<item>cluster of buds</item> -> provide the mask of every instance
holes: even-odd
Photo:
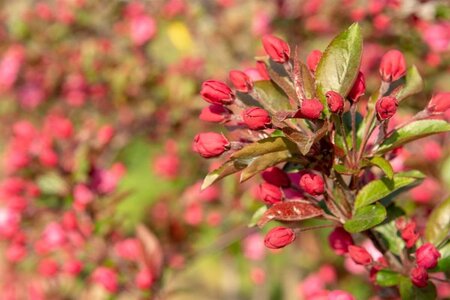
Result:
[[[234,90],[225,82],[210,80],[203,83],[200,95],[211,105],[202,111],[200,118],[205,121],[221,123],[231,131],[236,139],[231,141],[222,133],[208,132],[198,134],[194,139],[193,150],[206,158],[220,157],[225,162],[206,176],[203,187],[207,187],[223,177],[242,171],[240,178],[241,182],[249,179],[257,174],[261,174],[263,180],[254,193],[266,207],[257,224],[261,227],[274,220],[284,223],[268,231],[264,241],[265,246],[270,249],[282,248],[294,242],[299,232],[316,228],[303,228],[300,221],[311,218],[321,218],[332,222],[335,229],[329,236],[330,247],[339,255],[347,255],[357,264],[368,267],[373,277],[382,269],[394,268],[400,258],[388,259],[382,257],[375,261],[365,248],[355,245],[352,233],[366,233],[382,254],[388,251],[378,242],[372,229],[386,219],[386,210],[396,208],[377,201],[398,189],[395,185],[396,176],[409,178],[409,187],[418,184],[422,178],[420,173],[405,173],[395,174],[389,161],[393,156],[390,151],[420,137],[450,130],[448,124],[440,119],[448,106],[445,101],[445,93],[434,96],[428,107],[419,113],[411,120],[395,127],[390,120],[395,117],[401,101],[412,94],[404,85],[412,85],[410,76],[416,76],[417,70],[413,67],[408,70],[403,54],[397,50],[390,50],[382,57],[379,69],[381,80],[380,89],[367,101],[361,101],[366,93],[365,77],[359,69],[362,45],[358,40],[359,28],[354,25],[333,41],[324,52],[315,49],[308,56],[305,64],[300,61],[298,47],[293,52],[285,41],[272,35],[264,36],[261,42],[268,57],[258,57],[258,64],[254,69],[243,71],[231,71],[230,78]],[[419,238],[413,222],[403,227],[400,234],[409,250],[415,245]],[[429,122],[434,123],[440,129],[400,138],[404,126],[425,126]],[[350,49],[354,52],[353,61],[342,62],[341,55]],[[372,185],[385,190],[380,197],[375,190],[371,191]],[[373,218],[373,224],[360,223],[360,219]],[[411,280],[416,286],[421,287],[416,277],[411,274]],[[395,186],[386,188],[381,185]],[[352,39],[345,40],[352,34]]]

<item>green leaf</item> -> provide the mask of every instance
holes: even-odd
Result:
[[[283,151],[273,152],[254,158],[249,164],[242,172],[240,178],[240,182],[243,182],[247,180],[262,171],[270,167],[277,165],[277,164],[291,160],[295,160],[292,155],[290,151],[285,150]]]
[[[378,285],[385,287],[394,286],[398,284],[399,284],[401,278],[400,274],[390,270],[384,269],[383,270],[379,270],[376,274],[376,281]]]
[[[347,221],[344,225],[344,227],[348,232],[353,233],[364,231],[373,227],[379,224],[385,220],[387,213],[385,207],[378,203],[377,204],[371,205],[358,209],[351,219]]]
[[[251,218],[251,220],[249,224],[248,223],[248,227],[252,227],[256,226],[259,220],[264,214],[267,210],[267,208],[266,206],[262,206],[257,210],[255,212]]]
[[[332,90],[337,92],[345,97],[351,89],[358,73],[360,65],[362,52],[362,38],[360,28],[358,24],[354,23],[346,30],[333,39],[324,52],[319,63],[315,74],[316,78],[316,92],[320,99],[325,105],[326,112],[328,111],[326,103],[325,92]]]
[[[235,173],[241,170],[246,167],[246,164],[239,163],[239,161],[232,161],[232,160],[224,163],[223,165],[207,174],[203,181],[201,188],[203,190],[210,186],[214,183],[223,178],[227,176]]]
[[[424,175],[419,172],[415,173],[399,173],[395,175],[392,180],[386,177],[376,180],[370,182],[361,189],[357,195],[355,201],[355,210],[373,203],[384,198],[397,191],[401,189],[411,188],[419,184],[424,177]]]
[[[290,101],[280,88],[275,85],[270,81],[255,81],[254,84],[254,89],[260,99],[257,99],[266,110],[272,114],[281,111],[287,111],[291,109]]]
[[[450,231],[450,197],[437,206],[433,210],[428,219],[425,231],[425,236],[428,241],[436,245],[440,244],[449,233]]]
[[[450,124],[443,120],[429,119],[431,120],[420,120],[412,122],[398,129],[393,131],[385,141],[379,147],[376,152],[377,154],[381,154],[389,151],[412,141],[434,134],[450,131]]]
[[[413,285],[410,279],[406,277],[401,277],[400,282],[399,288],[401,297],[402,300],[419,300],[436,299],[436,288],[433,283],[429,281],[427,286],[423,288],[419,288]]]
[[[399,102],[408,97],[418,93],[422,91],[423,87],[423,81],[420,74],[415,65],[412,65],[408,70],[406,74],[405,81],[406,81],[404,86],[399,92],[397,95],[397,98]]]
[[[374,157],[369,159],[368,161],[370,165],[376,166],[380,168],[385,174],[389,179],[392,179],[394,175],[394,172],[392,167],[389,161],[380,156],[376,156]]]
[[[272,81],[276,83],[284,92],[289,98],[293,99],[297,99],[297,95],[294,87],[288,75],[284,69],[277,64],[275,63],[270,64],[270,62],[266,60],[266,64],[269,75]]]
[[[39,176],[37,179],[37,186],[38,184],[40,190],[45,194],[58,195],[63,195],[67,193],[69,188],[68,184],[67,183],[62,176],[55,172],[49,172]]]
[[[230,158],[237,159],[247,159],[252,158],[266,154],[274,152],[282,151],[287,150],[291,151],[293,153],[299,153],[297,145],[288,139],[284,137],[270,137],[258,141],[248,145],[232,154]]]

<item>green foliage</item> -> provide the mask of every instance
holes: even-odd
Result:
[[[372,181],[363,187],[359,192],[356,197],[355,204],[355,209],[361,208],[380,200],[401,189],[411,188],[419,184],[424,177],[423,173],[417,172],[408,172],[395,174],[392,180],[386,177],[376,180]]]
[[[410,279],[406,277],[401,277],[399,287],[401,298],[403,300],[419,300],[432,299],[436,299],[436,288],[432,282],[428,282],[427,286],[423,288],[419,288],[413,285]]]
[[[400,274],[390,270],[384,269],[385,270],[381,270],[376,273],[376,280],[377,284],[384,287],[393,286],[397,285],[400,281],[401,277]]]
[[[344,227],[348,232],[353,233],[361,232],[371,228],[379,224],[385,220],[387,214],[386,210],[384,206],[378,203],[363,207],[357,210],[356,211],[352,218],[345,223]]]
[[[443,120],[439,120],[432,119],[428,120],[420,120],[414,121],[392,132],[387,139],[383,141],[383,142],[377,150],[376,153],[381,154],[385,153],[391,150],[418,139],[431,135],[450,131],[450,124]]]
[[[359,70],[362,53],[362,38],[359,25],[355,23],[346,30],[333,39],[324,52],[317,68],[316,73],[316,91],[318,96],[325,105],[325,110],[328,111],[325,96],[325,92],[332,90],[337,92],[344,96],[348,94],[352,87]]]
[[[436,245],[438,245],[446,238],[450,231],[450,197],[434,208],[434,209],[430,215],[427,222],[425,232],[425,238],[430,242]]]

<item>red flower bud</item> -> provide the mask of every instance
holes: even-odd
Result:
[[[379,70],[381,76],[383,81],[388,82],[395,81],[402,77],[406,72],[406,64],[405,59],[403,55],[400,51],[394,49],[389,51],[382,57]]]
[[[212,132],[206,133],[200,133],[195,136],[193,146],[193,151],[199,153],[202,157],[209,158],[218,156],[222,154],[222,153],[230,148],[230,144],[228,140],[221,134],[216,133]]]
[[[210,122],[219,123],[228,121],[232,113],[230,110],[225,107],[221,105],[213,104],[212,104],[202,109],[202,110],[200,114],[199,119],[206,122]]]
[[[416,227],[416,223],[415,222],[411,222],[407,224],[406,225],[401,231],[401,235],[402,239],[406,242],[406,247],[409,248],[413,247],[418,239],[419,238],[419,234],[415,231]]]
[[[259,185],[259,196],[262,201],[269,205],[279,202],[282,200],[282,194],[280,188],[274,185],[267,183],[263,183]]]
[[[309,69],[312,73],[316,73],[315,72],[322,56],[322,52],[318,50],[313,50],[308,56],[306,62]]]
[[[242,116],[245,123],[250,129],[256,130],[263,129],[269,127],[271,123],[271,119],[267,111],[261,108],[257,107],[251,107],[242,112]]]
[[[276,186],[283,187],[289,187],[291,182],[287,174],[279,168],[277,167],[271,167],[262,172],[262,177],[266,182]]]
[[[338,93],[334,91],[329,91],[326,93],[326,97],[329,108],[332,113],[336,113],[339,114],[343,112],[344,106],[344,98]]]
[[[438,260],[441,256],[441,255],[434,245],[430,243],[426,243],[419,247],[416,251],[416,261],[418,266],[423,268],[428,269],[434,268],[437,264]]]
[[[241,71],[235,70],[233,70],[229,72],[229,78],[236,90],[241,92],[246,93],[250,92],[253,88],[253,83],[249,76],[245,73]]]
[[[324,193],[324,182],[321,176],[313,173],[306,173],[301,176],[300,180],[299,185],[305,192],[314,196],[316,196],[320,195]]]
[[[290,244],[294,241],[296,237],[295,233],[292,229],[280,226],[278,226],[269,231],[266,236],[264,240],[264,243],[267,248],[272,249],[277,249],[282,248]]]
[[[365,81],[364,74],[361,72],[359,72],[351,90],[350,91],[348,95],[348,98],[354,102],[357,102],[360,97],[365,94]]]
[[[424,268],[420,267],[414,267],[410,272],[410,278],[413,284],[418,287],[421,288],[426,287],[428,283],[427,284],[428,278],[428,274],[426,270]]]
[[[203,99],[208,102],[213,104],[217,104],[228,105],[234,103],[235,96],[230,88],[224,83],[219,81],[213,80],[208,80],[203,82],[201,91],[200,93]]]
[[[386,96],[379,99],[376,103],[376,107],[377,116],[379,120],[384,120],[389,119],[396,113],[398,105],[398,102],[396,98],[390,96]]]
[[[312,99],[307,99],[302,102],[301,107],[297,112],[295,115],[295,117],[310,119],[318,119],[320,116],[323,109],[323,105],[318,99],[314,98]]]
[[[432,97],[432,98],[428,104],[427,109],[429,111],[433,113],[442,113],[450,109],[450,92],[441,92],[443,93],[438,93]]]
[[[348,253],[348,248],[349,246],[354,244],[353,238],[352,238],[351,234],[347,232],[344,228],[340,227],[336,227],[330,234],[328,238],[329,244],[330,246],[337,255],[342,255],[346,253]]]
[[[265,35],[262,39],[263,46],[265,51],[270,57],[273,61],[280,63],[284,63],[288,61],[290,57],[290,48],[288,44],[286,42],[279,38],[272,35]]]
[[[350,245],[348,248],[349,254],[353,261],[357,264],[363,265],[367,265],[371,264],[373,260],[371,256],[367,251],[365,248],[358,246]]]

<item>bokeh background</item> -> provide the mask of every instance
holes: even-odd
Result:
[[[260,40],[264,34],[275,34],[298,46],[303,59],[314,49],[324,49],[332,37],[356,21],[361,24],[365,41],[362,67],[370,92],[379,85],[378,62],[388,49],[399,49],[405,54],[408,64],[417,66],[425,81],[424,91],[403,103],[397,122],[423,108],[434,92],[450,90],[450,6],[448,1],[384,0],[150,0],[129,1],[108,0],[16,0],[1,2],[0,7],[0,188],[0,299],[212,299],[312,299],[314,292],[326,288],[350,291],[358,299],[380,299],[365,270],[332,253],[327,244],[328,229],[301,233],[294,246],[275,252],[265,249],[262,242],[264,232],[248,227],[253,214],[260,205],[255,195],[255,185],[260,182],[259,178],[241,185],[236,178],[230,177],[200,193],[201,180],[216,163],[202,159],[191,151],[192,138],[199,131],[224,129],[198,121],[198,114],[206,105],[198,95],[201,82],[207,79],[227,80],[229,69],[245,70],[249,74],[257,72],[254,56],[264,55]],[[400,153],[394,163],[397,169],[415,167],[428,175],[424,183],[411,191],[398,203],[418,220],[447,195],[450,184],[450,163],[448,134],[419,141]],[[440,284],[438,290],[441,298],[450,297],[450,285]],[[389,292],[378,292],[389,300]]]

